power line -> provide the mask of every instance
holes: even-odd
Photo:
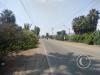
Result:
[[[19,0],[19,1],[23,8],[26,14],[32,23],[32,20],[29,14],[28,13],[26,8],[25,7],[24,2],[23,4],[22,0]]]
[[[86,10],[87,8],[87,6],[88,8],[90,4],[94,2],[94,0],[92,0],[86,4],[88,5],[84,7],[83,7],[77,11],[71,16],[67,19],[70,20],[71,20],[72,17],[80,13],[81,12]],[[85,8],[86,8],[86,9],[85,10]],[[71,29],[71,28],[70,27],[70,29]]]
[[[94,0],[92,0],[86,5],[88,6],[82,7],[82,11],[80,11],[80,12],[88,10],[86,9],[92,5],[90,4],[94,4]]]
[[[4,2],[0,1],[0,5],[3,5],[4,9],[8,8],[7,7],[7,6]],[[2,10],[3,9],[0,9],[0,13]]]
[[[94,2],[94,0],[91,0],[88,4],[87,2],[87,6],[83,7],[74,13],[68,20],[71,20],[69,19],[76,15],[82,12],[82,11],[86,11],[86,10],[90,5],[90,4]],[[85,10],[85,8],[86,8],[86,9]]]
[[[81,8],[83,9],[79,9],[79,10],[75,12],[74,16],[78,14],[83,11],[86,11],[90,6],[90,4],[93,4],[91,6],[96,5],[97,1],[95,4],[94,1],[95,0],[92,0],[88,3],[86,4],[89,5]],[[70,20],[70,18],[74,17],[72,16],[67,20]],[[98,4],[99,4],[99,3],[98,2]]]

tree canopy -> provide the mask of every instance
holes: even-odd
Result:
[[[15,21],[16,21],[15,17],[12,11],[11,10],[7,10],[7,9],[1,12],[0,21],[0,57],[2,56],[3,59],[5,55],[6,57],[9,53],[18,52],[21,50],[29,49],[32,48],[36,47],[38,43],[38,39],[36,35],[30,30],[30,24],[25,24],[23,29],[22,27],[21,27],[17,25]]]
[[[41,29],[37,26],[35,26],[33,31],[35,32],[37,36],[39,36],[40,30]]]
[[[86,16],[82,15],[84,16],[80,16],[73,19],[72,23],[73,27],[72,27],[76,35],[77,34],[82,34],[90,32],[92,32],[96,31],[98,21],[99,17],[99,11],[95,9],[91,9],[93,10],[90,10],[88,15]]]
[[[31,25],[27,23],[24,24],[24,29],[26,30],[30,30],[30,27]]]
[[[3,13],[0,13],[1,14],[0,19],[0,23],[15,23],[16,21],[16,20],[15,16],[11,10],[5,9],[5,10],[1,12]]]

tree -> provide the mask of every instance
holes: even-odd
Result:
[[[15,23],[16,21],[15,16],[11,10],[5,9],[6,10],[2,11],[0,19],[1,24],[2,23]]]
[[[12,42],[14,46],[14,43],[13,42],[18,40],[18,39],[22,37],[21,34],[22,36],[22,28],[16,25],[17,24],[13,24],[3,23],[5,24],[0,24],[0,56],[4,56],[14,51],[17,51],[17,49],[12,49],[11,43],[12,45]]]
[[[82,34],[90,32],[92,32],[96,31],[98,21],[99,17],[99,11],[95,10],[97,9],[93,9],[91,10],[90,10],[88,15],[86,16],[80,16],[76,18],[73,19],[72,23],[74,32],[77,34]]]
[[[41,29],[37,26],[35,26],[33,32],[34,30],[34,33],[38,36],[39,36],[40,30]]]
[[[30,26],[29,24],[25,24],[24,27],[24,29],[21,28],[23,27],[18,26],[15,22],[15,17],[12,11],[8,10],[4,10],[1,14],[0,19],[0,65],[2,60],[6,61],[4,60],[7,60],[4,58],[11,54],[16,52],[16,53],[22,50],[24,50],[37,47],[38,41],[38,39],[36,35],[31,31],[30,30]]]
[[[24,30],[30,30],[31,25],[27,23],[25,23],[24,26]]]
[[[85,18],[85,16],[81,16],[79,17],[78,17],[72,20],[74,21],[72,22],[74,31],[76,34],[82,34],[84,32],[82,31],[86,29],[84,29],[86,24],[84,23],[86,23]]]
[[[94,32],[96,30],[99,17],[99,11],[95,10],[97,9],[93,9],[91,10],[90,10],[88,15],[87,16],[87,20],[90,26],[90,27],[89,31],[92,32]]]

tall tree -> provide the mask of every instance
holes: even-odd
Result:
[[[1,24],[2,23],[15,23],[16,21],[15,16],[11,10],[5,9],[6,10],[2,11],[0,19]]]
[[[97,9],[94,9],[90,10],[88,15],[87,16],[87,20],[90,26],[90,30],[88,31],[94,32],[96,30],[99,17],[99,11],[95,10]]]
[[[27,23],[24,24],[24,29],[26,30],[30,30],[31,25]]]
[[[37,36],[39,36],[40,30],[41,29],[37,26],[34,27],[34,32],[35,32]]]
[[[72,23],[74,32],[77,34],[83,34],[89,32],[94,32],[96,30],[99,17],[99,11],[95,10],[97,9],[94,9],[90,10],[88,15],[86,16],[80,16],[76,18],[74,18]]]
[[[74,31],[76,34],[80,34],[84,33],[85,30],[86,20],[85,21],[86,17],[85,16],[82,16],[78,17],[72,20],[74,21],[72,22]]]

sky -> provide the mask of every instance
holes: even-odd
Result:
[[[72,26],[72,20],[76,17],[83,15],[87,15],[92,8],[94,8],[100,11],[100,0],[0,0],[0,12],[5,9],[8,9],[12,10],[16,17],[16,22],[18,25],[23,27],[24,25],[24,23],[28,23],[32,24],[31,30],[32,29],[33,29],[35,25],[40,27],[41,31],[40,33],[41,35],[44,34],[48,33],[51,34],[56,34],[56,32],[62,30],[66,30],[66,33],[69,33],[69,27],[70,29],[70,33],[73,33]],[[99,29],[100,31],[100,20],[99,20],[97,29]]]

